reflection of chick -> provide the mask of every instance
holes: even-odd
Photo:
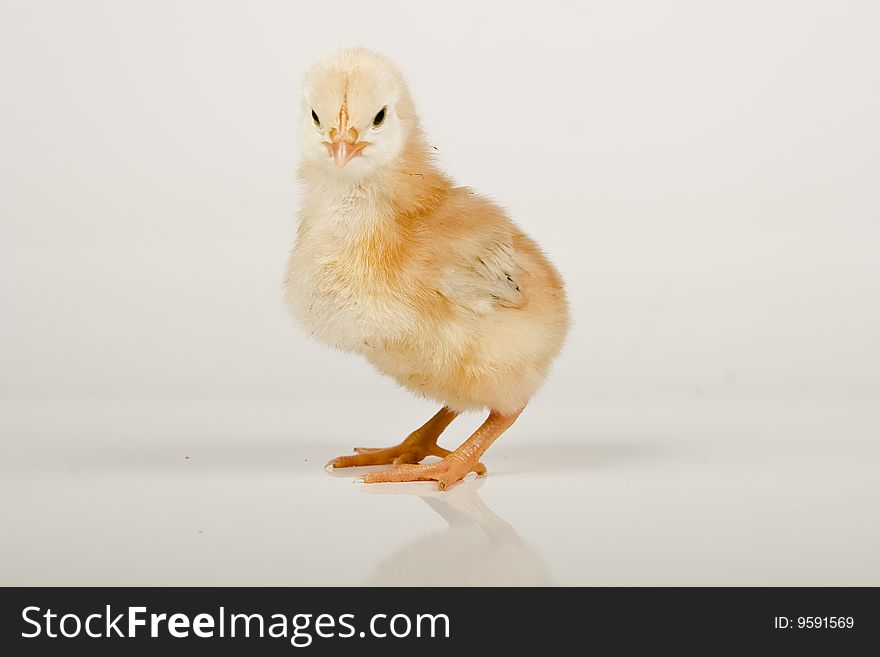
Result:
[[[407,465],[366,475],[365,482],[437,480],[442,490],[472,471],[485,474],[480,458],[493,441],[513,423],[544,378],[565,337],[568,319],[562,281],[536,244],[512,223],[501,208],[464,187],[456,187],[433,163],[406,86],[398,70],[387,59],[365,50],[346,50],[316,64],[306,77],[303,100],[301,179],[304,185],[298,235],[289,264],[284,293],[295,315],[315,337],[338,348],[364,355],[376,368],[410,390],[443,403],[445,407],[398,446],[382,449],[359,449],[357,454],[331,460],[333,467],[394,463]],[[436,446],[438,436],[459,412],[470,409],[489,409],[487,421],[453,453]],[[445,457],[437,463],[414,466],[428,454]]]
[[[377,586],[548,586],[552,584],[540,558],[521,538],[512,526],[495,514],[485,505],[476,492],[482,480],[464,483],[443,494],[421,488],[421,484],[405,484],[389,487],[390,494],[406,494],[419,496],[449,524],[445,531],[429,534],[403,546],[392,556],[379,564],[367,584]]]

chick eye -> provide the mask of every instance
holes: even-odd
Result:
[[[312,108],[311,112],[311,116],[314,123],[317,127],[320,127],[320,121],[318,116],[314,110]]]
[[[386,115],[386,109],[384,106],[375,116],[372,123],[374,127],[380,127],[384,122]]]

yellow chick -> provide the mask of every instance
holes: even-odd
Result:
[[[440,411],[395,447],[355,449],[355,455],[338,457],[327,464],[335,468],[389,464],[397,467],[368,473],[362,480],[367,483],[436,480],[441,491],[471,473],[486,474],[481,457],[497,437],[511,426],[543,381],[566,336],[569,320],[562,279],[537,245],[514,224],[501,208],[468,188],[456,186],[434,163],[406,84],[398,69],[387,58],[362,48],[339,51],[316,63],[306,75],[302,99],[300,178],[303,188],[298,235],[290,256],[284,288],[286,303],[312,336],[339,349],[363,355],[374,367],[409,390],[444,404]],[[460,412],[488,409],[488,419],[460,446],[451,452],[436,445],[439,435]],[[440,461],[418,464],[428,455],[442,457]]]

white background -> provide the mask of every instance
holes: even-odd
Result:
[[[431,550],[450,555],[445,582],[880,584],[878,401],[880,397],[880,80],[880,6],[871,2],[445,2],[4,2],[0,6],[0,408],[3,532],[1,583],[425,583],[438,575]],[[432,504],[467,509],[449,529],[409,496],[431,494],[429,484],[395,488],[401,495],[378,499],[322,472],[319,464],[354,445],[394,443],[435,411],[355,359],[309,342],[286,315],[278,287],[295,230],[299,79],[315,57],[343,45],[367,45],[388,54],[403,68],[440,162],[457,180],[493,197],[546,249],[568,282],[574,329],[548,383],[519,422],[487,455],[490,476]],[[533,546],[496,573],[475,565],[481,552],[469,530],[480,526],[509,550],[512,543],[485,528],[492,516]],[[454,423],[448,443],[459,443],[480,418]],[[397,558],[411,568],[386,569]],[[449,548],[436,548],[441,529]]]

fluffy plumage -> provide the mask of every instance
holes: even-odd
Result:
[[[485,408],[505,416],[518,414],[542,383],[565,338],[568,316],[562,280],[534,241],[517,228],[500,207],[465,187],[458,187],[437,168],[420,127],[407,86],[397,68],[381,55],[360,49],[340,51],[317,63],[305,78],[302,112],[302,160],[299,173],[303,188],[298,235],[291,255],[284,287],[286,299],[294,314],[315,338],[337,348],[362,355],[380,371],[412,391],[436,400],[455,412]],[[381,126],[373,125],[378,114],[383,111]]]

